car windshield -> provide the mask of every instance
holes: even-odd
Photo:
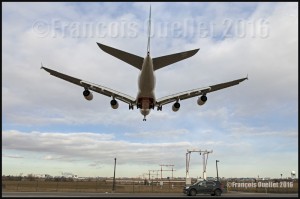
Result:
[[[202,180],[198,180],[198,181],[193,184],[193,185],[197,185],[199,183],[204,181]]]

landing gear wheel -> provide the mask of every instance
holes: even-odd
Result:
[[[217,196],[221,196],[221,190],[217,189],[216,191],[215,189],[215,195]]]
[[[190,192],[190,196],[196,196],[196,190],[192,189]]]

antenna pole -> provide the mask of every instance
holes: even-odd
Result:
[[[112,191],[115,192],[115,178],[116,164],[116,158],[114,158],[114,173],[113,182],[113,186]]]

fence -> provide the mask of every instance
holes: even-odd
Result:
[[[2,181],[2,191],[9,192],[71,192],[100,192],[98,193],[112,192],[112,183],[104,181],[81,181],[65,182],[61,182],[45,181],[38,180],[34,181]],[[166,192],[178,193],[182,192],[184,184],[185,183],[179,182],[164,181],[162,185],[160,182],[152,182],[146,185],[141,181],[134,181],[118,182],[117,180],[115,192],[124,193],[168,193]]]

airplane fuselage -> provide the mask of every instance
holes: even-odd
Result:
[[[141,114],[145,116],[144,117],[150,113],[150,109],[153,109],[156,101],[154,92],[156,80],[155,81],[155,76],[154,72],[152,59],[149,54],[144,58],[144,59],[141,72],[138,79],[138,86],[139,90],[137,96],[136,103],[137,101],[137,107],[141,109],[140,110]]]

